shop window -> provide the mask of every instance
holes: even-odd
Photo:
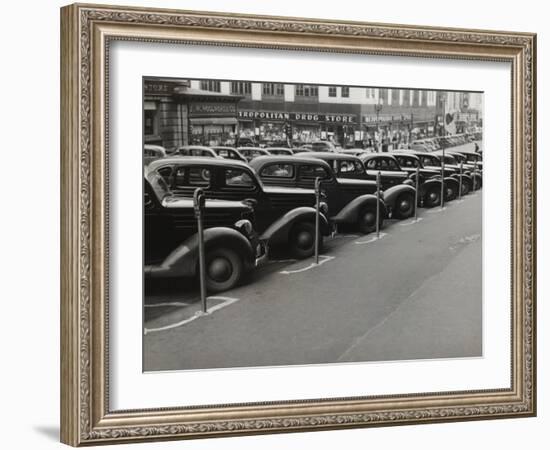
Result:
[[[251,93],[251,83],[249,82],[232,82],[231,85],[231,90],[232,94],[246,95],[250,95]]]
[[[366,91],[366,98],[370,99],[374,99],[375,97],[375,88],[367,88]]]
[[[349,87],[343,86],[341,89],[341,96],[348,99],[350,91]]]
[[[221,85],[220,81],[212,80],[201,80],[200,85],[201,90],[204,90],[214,92],[221,92]]]
[[[337,90],[335,86],[330,86],[328,92],[329,97],[336,97],[337,95]]]
[[[294,175],[294,166],[290,164],[271,164],[264,167],[261,172],[261,176],[271,177],[286,178],[292,178]]]
[[[157,111],[153,109],[145,110],[144,113],[144,135],[153,135],[157,134],[157,122],[156,117],[157,115]]]

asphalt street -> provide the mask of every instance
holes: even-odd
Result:
[[[176,286],[154,286],[145,295],[143,348],[145,371],[335,363],[366,361],[471,357],[482,356],[482,191],[445,205],[444,209],[419,209],[419,221],[389,221],[378,240],[372,235],[338,235],[327,240],[319,266],[311,260],[300,261],[286,260],[269,262],[255,271],[242,286],[208,299],[209,314],[201,316],[199,297],[196,287],[189,283]]]

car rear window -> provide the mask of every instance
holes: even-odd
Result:
[[[270,164],[263,167],[260,173],[260,176],[271,177],[288,178],[292,178],[294,175],[294,166],[290,164],[280,164]]]

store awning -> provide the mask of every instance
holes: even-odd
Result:
[[[235,117],[225,117],[223,118],[190,118],[189,120],[192,125],[236,125],[238,122]]]

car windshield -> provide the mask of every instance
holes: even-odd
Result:
[[[147,180],[152,188],[159,201],[161,201],[167,196],[172,194],[165,180],[155,171],[152,171],[147,174]]]

